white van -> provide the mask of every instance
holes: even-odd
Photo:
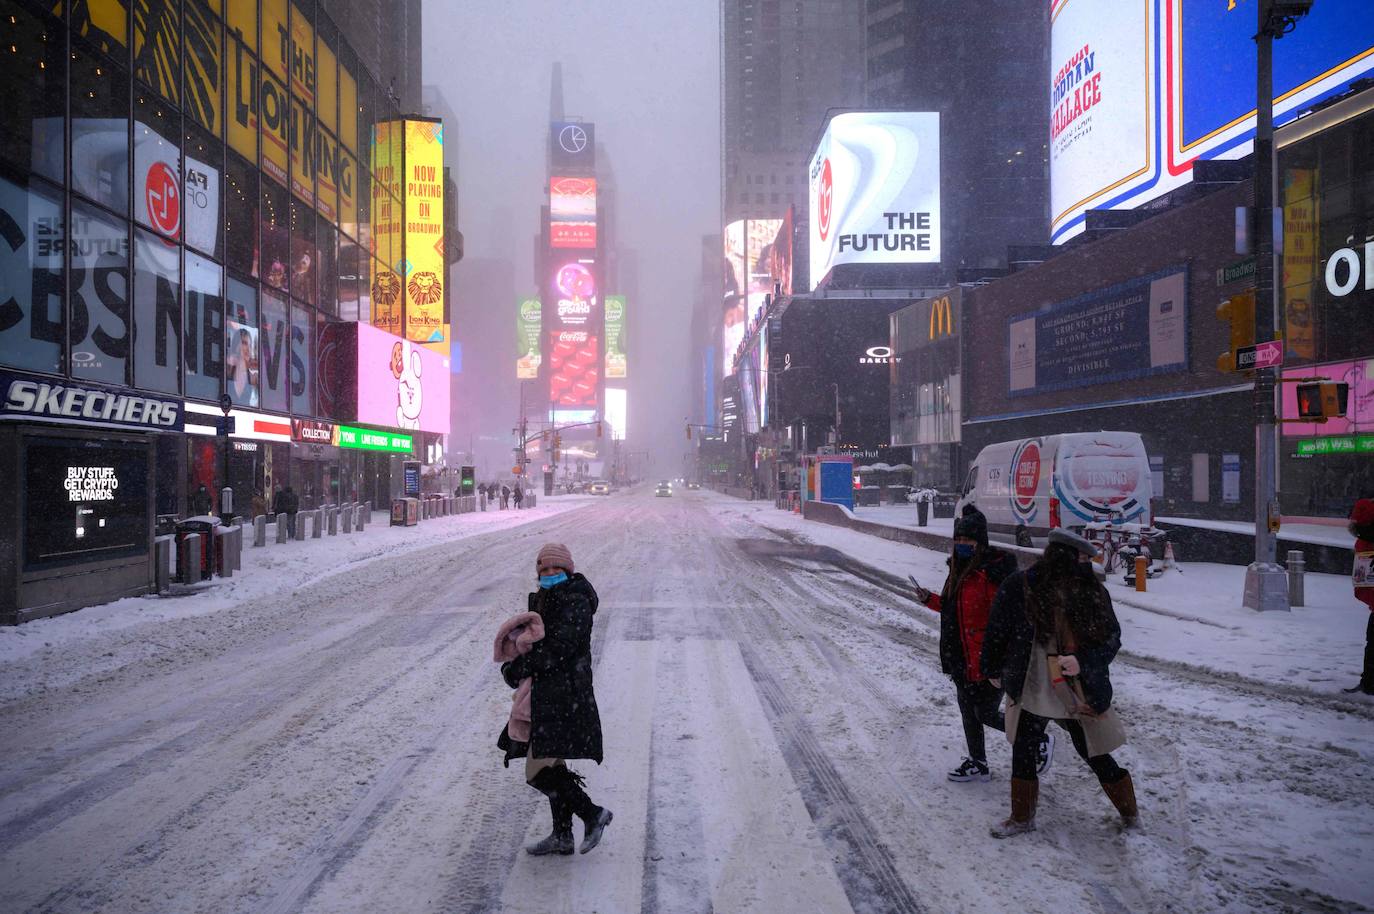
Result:
[[[1132,432],[1100,432],[1056,435],[994,444],[984,447],[970,467],[957,507],[960,513],[966,504],[973,504],[987,516],[990,534],[1023,545],[1043,545],[1050,529],[1061,527],[1077,529],[1094,520],[1151,525],[1152,478],[1148,458],[1140,435]]]

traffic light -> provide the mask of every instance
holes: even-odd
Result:
[[[1238,349],[1255,345],[1256,336],[1255,313],[1256,303],[1254,291],[1231,296],[1216,308],[1218,320],[1229,321],[1229,349],[1220,354],[1216,362],[1218,370],[1225,372],[1236,371],[1236,354]]]
[[[1346,417],[1348,404],[1349,384],[1342,382],[1322,381],[1310,383],[1298,384],[1297,391],[1298,418],[1315,422],[1324,422],[1332,418]]]

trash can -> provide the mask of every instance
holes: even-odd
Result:
[[[211,577],[214,570],[215,528],[219,526],[219,518],[207,515],[202,515],[178,521],[175,526],[175,532],[178,554],[183,549],[182,543],[188,534],[200,534],[200,553],[201,581]]]
[[[918,518],[918,526],[923,527],[927,526],[928,522],[930,506],[930,500],[922,499],[916,502]]]

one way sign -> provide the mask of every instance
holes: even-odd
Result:
[[[1283,363],[1283,355],[1284,349],[1282,340],[1274,340],[1236,349],[1236,369],[1242,371],[1281,367]]]

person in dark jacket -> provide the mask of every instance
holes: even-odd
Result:
[[[1061,529],[1055,529],[1041,559],[1033,567],[1006,578],[993,603],[981,653],[981,672],[1008,696],[1007,725],[1013,748],[1013,776],[1011,780],[1011,815],[991,830],[994,837],[1003,838],[1033,830],[1038,793],[1036,749],[1050,719],[1070,734],[1076,753],[1087,762],[1128,828],[1139,822],[1131,774],[1117,764],[1109,753],[1124,742],[1124,732],[1112,704],[1113,694],[1108,667],[1121,646],[1121,631],[1106,589],[1097,581],[1091,561],[1097,550],[1085,538]]]
[[[926,606],[941,615],[939,650],[942,671],[953,679],[968,752],[961,765],[948,773],[948,780],[959,782],[990,780],[983,727],[1006,731],[1000,707],[1003,693],[983,676],[980,660],[990,607],[1001,583],[1018,570],[1014,556],[989,544],[986,518],[974,505],[967,505],[955,523],[951,557],[947,561],[950,570],[940,594],[920,588],[917,595]],[[1037,774],[1043,774],[1052,760],[1053,735],[1046,733],[1037,749]]]
[[[500,506],[503,511],[509,508],[509,500],[511,495],[511,491],[509,486],[502,484],[500,491]]]
[[[524,678],[532,678],[530,742],[516,742],[504,728],[498,740],[508,766],[512,759],[524,757],[526,781],[549,799],[553,825],[551,835],[525,848],[531,855],[573,854],[572,818],[576,816],[585,824],[581,854],[595,848],[613,817],[611,811],[594,803],[583,789],[584,779],[566,766],[567,759],[590,759],[600,764],[603,759],[601,726],[594,693],[591,638],[598,597],[589,580],[576,572],[570,551],[563,544],[549,543],[540,548],[536,563],[540,589],[529,595],[528,608],[542,618],[546,634],[525,654],[500,667],[507,685],[516,690]]]
[[[1352,580],[1355,599],[1362,603],[1370,610],[1366,631],[1366,642],[1363,658],[1363,668],[1360,680],[1355,686],[1344,690],[1347,694],[1359,692],[1374,696],[1374,499],[1360,499],[1355,502],[1350,514],[1348,529],[1356,539],[1354,546],[1355,558]]]
[[[206,485],[201,483],[191,497],[191,512],[193,516],[202,516],[211,514],[212,501],[210,493]]]
[[[515,508],[519,511],[524,497],[524,493],[522,488],[518,482],[517,483],[514,488],[512,496]]]

